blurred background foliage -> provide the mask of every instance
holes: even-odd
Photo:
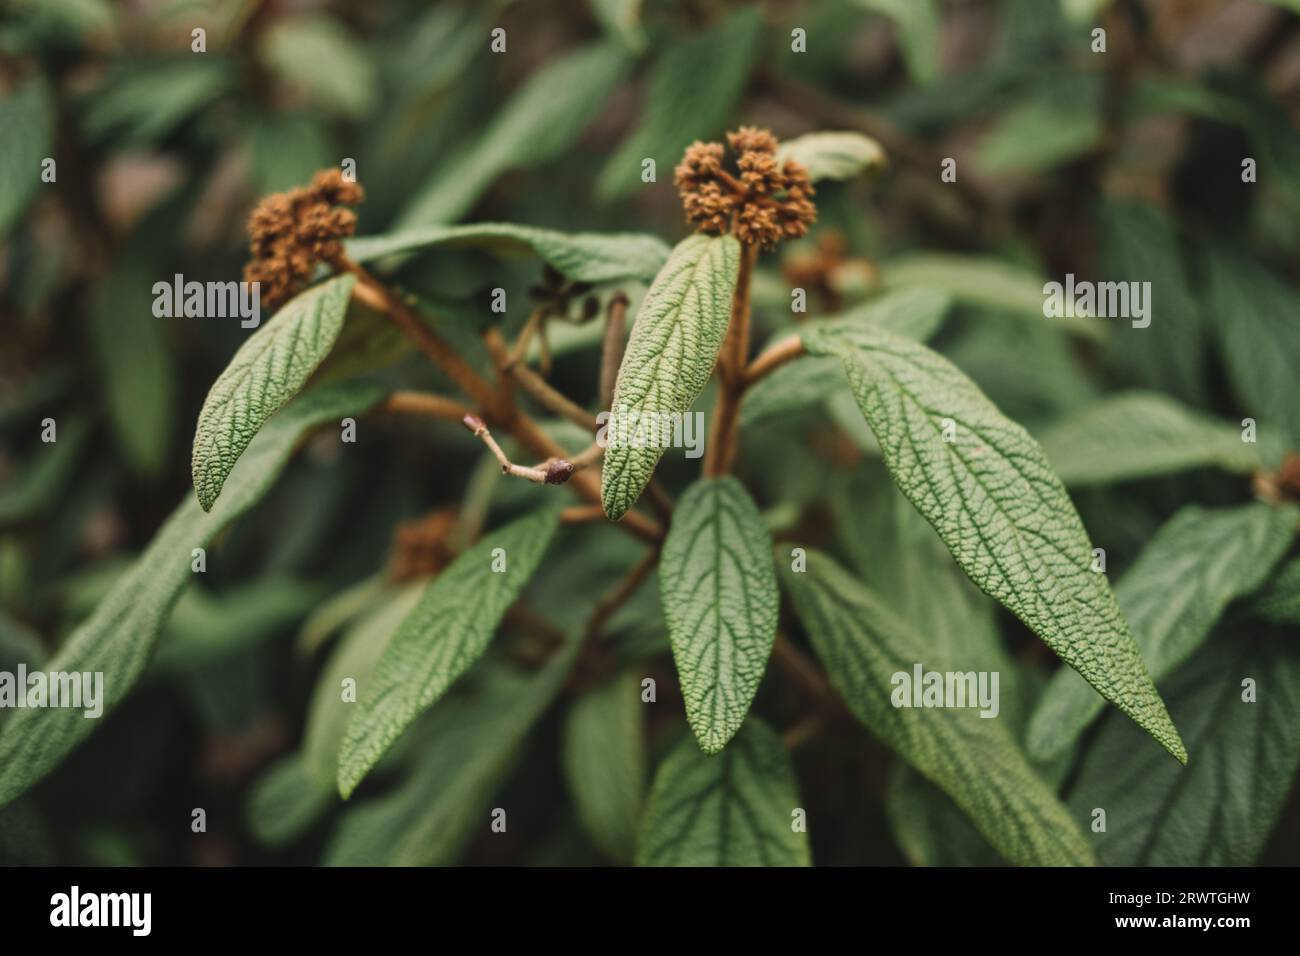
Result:
[[[823,128],[864,131],[881,141],[891,161],[881,176],[819,188],[819,223],[808,240],[763,261],[755,292],[759,329],[774,333],[790,321],[789,287],[808,288],[812,313],[836,311],[895,287],[945,288],[958,306],[935,342],[1008,413],[1040,435],[1110,392],[1152,390],[1231,423],[1256,416],[1269,459],[1300,445],[1300,18],[1295,0],[781,0],[569,0],[353,3],[306,0],[4,0],[0,47],[0,666],[41,661],[89,610],[189,488],[189,438],[206,389],[247,333],[234,322],[153,317],[154,281],[237,279],[246,255],[245,219],[255,199],[352,158],[366,192],[358,234],[445,222],[499,220],[570,230],[643,231],[674,242],[686,233],[670,172],[688,143],[745,123],[770,126],[782,139]],[[528,642],[510,640],[386,760],[383,778],[346,808],[323,786],[338,733],[315,697],[373,659],[442,543],[547,491],[500,481],[471,437],[424,423],[365,422],[353,454],[332,441],[311,442],[271,494],[212,549],[207,572],[179,603],[146,684],[44,784],[0,815],[0,861],[135,863],[389,862],[420,832],[424,862],[580,863],[625,860],[648,768],[682,728],[655,587],[649,586],[610,623],[606,643],[612,656],[658,678],[663,701],[646,729],[608,693],[550,706],[575,690],[560,677],[522,682],[514,665]],[[846,391],[747,423],[740,468],[774,530],[831,546],[866,578],[923,613],[927,574],[952,563],[902,516]],[[817,863],[982,862],[992,853],[950,804],[854,727],[805,741],[795,755]],[[1207,470],[1072,490],[1090,533],[1107,546],[1111,575],[1119,575],[1168,517],[1189,501],[1221,506],[1249,499],[1248,479]],[[581,631],[594,600],[638,558],[636,545],[600,527],[563,531],[564,567],[542,571],[525,600],[559,632]],[[537,266],[443,251],[405,264],[397,276],[405,290],[478,316],[490,287],[504,285],[515,303],[539,280]],[[1041,284],[1064,276],[1152,281],[1153,326],[1143,331],[1121,321],[1044,322]],[[554,329],[555,381],[575,397],[595,394],[599,335],[594,323]],[[1007,667],[1035,688],[1055,663],[1049,652],[975,594],[973,618],[997,624]],[[1264,862],[1300,862],[1300,809],[1292,799],[1263,856]],[[594,763],[615,762],[624,788],[596,807],[572,792]],[[778,727],[796,722],[805,701],[766,684],[759,702]],[[509,835],[491,838],[481,824],[492,805],[513,807]],[[419,361],[400,361],[391,378],[428,387],[436,375]],[[669,456],[660,473],[680,491],[696,466]],[[43,418],[58,420],[58,443],[39,441]],[[206,808],[207,833],[190,831],[193,807]],[[43,158],[57,160],[57,182],[39,181]],[[895,547],[919,567],[881,565]],[[506,29],[506,53],[489,49],[492,28]],[[642,158],[656,160],[657,182],[641,183]],[[956,159],[956,183],[939,181],[944,159]],[[1242,182],[1244,157],[1258,162],[1257,182]],[[791,52],[793,29],[805,30],[807,53]]]

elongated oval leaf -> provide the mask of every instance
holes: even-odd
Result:
[[[586,692],[572,704],[565,724],[563,756],[567,782],[582,826],[597,847],[613,860],[626,863],[633,859],[636,828],[645,787],[647,758],[645,736],[646,706],[642,701],[639,675],[629,669],[603,685]]]
[[[428,866],[453,864],[479,827],[486,831],[493,793],[513,766],[528,732],[559,693],[571,671],[581,642],[570,638],[537,671],[523,672],[494,659],[485,659],[466,680],[419,721],[413,731],[416,737],[411,769],[397,786],[377,797],[348,804],[325,850],[324,864],[348,866]]]
[[[1094,485],[1168,474],[1195,468],[1212,466],[1235,472],[1251,472],[1261,465],[1256,445],[1242,441],[1240,429],[1230,424],[1201,415],[1158,393],[1132,392],[1111,396],[1067,418],[1042,435],[1042,446],[1059,477],[1068,485]]]
[[[532,74],[511,96],[486,127],[482,135],[448,165],[437,168],[429,180],[416,191],[408,207],[398,220],[397,229],[454,222],[469,211],[502,171],[544,163],[563,154],[600,111],[604,101],[626,71],[630,61],[620,44],[600,42],[562,53]]]
[[[810,330],[804,341],[810,353],[840,355],[861,411],[878,440],[892,479],[936,530],[963,570],[981,588],[1008,608],[1105,697],[1140,724],[1175,757],[1185,762],[1186,753],[1145,666],[1104,575],[1092,573],[1092,546],[1069,497],[1040,448],[1022,427],[1004,417],[971,381],[942,356],[913,341],[879,330],[858,327],[829,333]]]
[[[192,454],[192,475],[196,494],[203,509],[210,511],[237,460],[266,421],[296,393],[329,353],[341,329],[355,278],[351,275],[337,276],[296,296],[242,345],[210,390],[198,417]]]
[[[645,85],[641,118],[633,131],[615,149],[596,180],[595,191],[599,197],[610,201],[646,187],[641,178],[643,159],[653,159],[660,171],[672,170],[692,141],[719,137],[732,116],[751,73],[763,33],[763,13],[754,7],[740,7],[704,30],[671,41],[656,59]],[[670,178],[661,172],[661,182]]]
[[[390,640],[351,719],[339,753],[338,780],[340,793],[346,798],[413,719],[435,702],[484,653],[502,618],[535,571],[559,524],[559,509],[548,506],[491,533],[461,555],[432,582]],[[504,570],[495,570],[494,563],[504,560]]]
[[[1245,866],[1254,863],[1276,825],[1300,765],[1300,648],[1288,633],[1261,633],[1257,623],[1228,621],[1222,633],[1161,685],[1173,712],[1185,732],[1191,759],[1186,767],[1176,766],[1141,745],[1139,732],[1116,714],[1102,723],[1098,736],[1086,754],[1067,801],[1079,819],[1090,819],[1096,807],[1106,810],[1106,830],[1095,835],[1101,862],[1113,866]],[[1249,677],[1256,689],[1254,699],[1246,700],[1243,682]]]
[[[738,480],[730,477],[701,480],[693,484],[677,505],[663,548],[659,569],[661,598],[690,726],[705,753],[718,753],[741,727],[763,675],[775,636],[778,606],[776,578],[771,559],[772,539],[754,502]]]
[[[817,132],[781,142],[777,155],[778,164],[791,159],[806,167],[811,179],[815,181],[824,179],[845,180],[866,172],[876,172],[885,165],[886,157],[883,148],[874,140],[860,133],[846,132]]]
[[[602,474],[602,499],[606,515],[616,521],[636,502],[664,451],[661,442],[638,442],[637,428],[646,421],[660,422],[659,416],[686,414],[708,381],[728,327],[733,294],[739,270],[740,246],[735,237],[694,235],[679,243],[654,281],[639,310],[617,378],[612,410],[617,417],[609,423]]]
[[[1216,511],[1188,505],[1163,525],[1116,587],[1116,596],[1154,680],[1159,681],[1191,656],[1209,634],[1216,621],[1233,600],[1257,591],[1289,546],[1300,516],[1295,509],[1255,503]],[[1105,701],[1072,670],[1061,669],[1047,686],[1030,721],[1026,745],[1035,759],[1048,760],[1064,752],[1104,709]]]
[[[570,280],[597,283],[628,279],[652,279],[663,266],[670,252],[666,244],[653,235],[634,233],[569,233],[505,223],[480,223],[460,226],[433,226],[417,228],[386,235],[357,238],[347,242],[348,253],[355,261],[366,262],[401,253],[408,253],[436,247],[481,249],[503,256],[536,255]]]
[[[370,409],[385,393],[379,386],[352,383],[311,391],[289,405],[255,438],[230,478],[220,503],[206,514],[195,501],[187,499],[174,511],[146,549],[86,621],[69,638],[49,665],[50,670],[103,673],[103,706],[105,714],[117,706],[142,674],[173,604],[191,578],[192,548],[205,547],[225,526],[251,508],[268,491],[304,433],[313,427]],[[0,807],[7,803],[53,769],[72,748],[98,726],[100,721],[84,718],[81,710],[61,708],[18,709],[0,732]]]
[[[807,834],[793,830],[794,811],[800,807],[793,769],[782,741],[760,721],[751,717],[725,751],[715,756],[705,755],[691,739],[683,739],[666,757],[656,773],[644,815],[637,850],[638,866],[807,866],[812,863]]]
[[[832,683],[857,718],[916,769],[950,795],[992,845],[1011,862],[1020,865],[1089,865],[1094,861],[1082,830],[1035,772],[998,716],[983,717],[978,707],[895,707],[891,701],[896,673],[912,674],[916,665],[945,674],[977,671],[982,661],[946,656],[941,643],[919,634],[887,608],[881,599],[824,555],[809,550],[806,572],[783,571],[783,581]]]

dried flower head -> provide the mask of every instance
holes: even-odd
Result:
[[[743,242],[771,249],[781,240],[798,238],[806,234],[810,224],[816,220],[816,208],[811,199],[815,192],[805,167],[790,159],[779,165],[776,158],[777,140],[769,131],[753,127],[743,127],[726,135],[739,175],[733,175],[724,166],[725,150],[721,143],[694,142],[686,151],[681,163],[675,169],[674,181],[681,194],[687,220],[703,233],[718,234],[731,230]]]
[[[251,260],[244,268],[244,281],[260,283],[261,304],[266,308],[275,310],[305,286],[319,261],[337,267],[343,256],[342,239],[355,233],[356,217],[352,210],[336,207],[358,205],[365,198],[360,184],[345,180],[338,168],[317,172],[310,186],[266,196],[253,210],[249,222]]]

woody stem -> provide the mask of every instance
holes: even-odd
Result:
[[[705,457],[703,472],[706,476],[721,476],[730,472],[736,451],[736,428],[740,403],[746,383],[746,363],[748,355],[752,276],[759,249],[756,244],[742,243],[741,259],[728,330],[718,360],[718,396]]]

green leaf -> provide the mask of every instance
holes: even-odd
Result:
[[[1099,217],[1100,273],[1107,278],[1150,281],[1151,294],[1147,297],[1151,327],[1135,329],[1130,322],[1112,323],[1107,360],[1123,370],[1129,380],[1142,387],[1165,392],[1193,406],[1205,405],[1208,388],[1206,376],[1206,345],[1199,297],[1186,263],[1177,222],[1167,211],[1154,205],[1134,202],[1109,202],[1102,205]]]
[[[1097,485],[1164,475],[1204,467],[1219,467],[1235,473],[1249,473],[1261,467],[1256,445],[1242,441],[1240,428],[1194,412],[1166,396],[1153,392],[1116,393],[1074,414],[1042,434],[1041,444],[1057,474],[1068,485]]]
[[[379,76],[366,46],[359,42],[339,20],[326,14],[309,14],[275,20],[259,34],[259,55],[265,66],[281,80],[305,90],[314,101],[339,115],[350,118],[364,117],[372,108],[379,95]]]
[[[1062,165],[1096,149],[1102,140],[1101,85],[1097,77],[1072,71],[1065,79],[1037,85],[1015,106],[1000,118],[981,143],[976,154],[976,163],[985,175],[1021,175],[1045,171]]]
[[[349,274],[331,279],[294,297],[240,347],[226,369],[212,385],[198,417],[192,455],[192,474],[196,495],[204,510],[211,509],[235,463],[267,420],[297,392],[329,353],[341,330],[355,278]]]
[[[482,249],[501,256],[535,255],[572,281],[600,283],[632,278],[650,280],[663,266],[671,250],[653,235],[632,233],[569,233],[505,223],[480,223],[460,226],[431,226],[385,235],[352,239],[347,244],[348,255],[358,262],[372,261],[393,254],[413,252],[433,247]]]
[[[644,416],[687,413],[707,383],[727,331],[741,254],[739,242],[731,235],[715,237],[696,234],[678,244],[655,279],[638,312],[618,374],[612,408],[628,426],[627,441],[620,440],[618,422],[611,420],[602,470],[602,497],[605,514],[616,521],[633,505],[649,481],[664,449],[651,442],[636,448],[634,428]]]
[[[646,705],[642,702],[639,676],[626,670],[612,680],[583,694],[572,704],[564,726],[563,761],[567,784],[584,830],[600,850],[611,859],[623,863],[632,862],[638,818],[647,777],[646,730]]]
[[[581,642],[573,639],[555,652],[540,670],[523,674],[495,660],[485,660],[417,725],[419,762],[401,784],[381,796],[349,805],[325,850],[325,865],[356,866],[361,865],[428,866],[453,864],[476,832],[487,832],[492,796],[512,767],[530,730],[558,695],[569,675]]]
[[[187,52],[182,59],[138,63],[133,61],[120,68],[107,85],[90,98],[83,119],[87,137],[96,141],[117,137],[123,145],[140,146],[157,143],[224,93],[232,83],[231,69],[233,61],[218,57],[192,56]]]
[[[488,534],[436,577],[386,646],[370,680],[368,691],[360,696],[338,756],[338,782],[340,794],[346,799],[402,731],[422,712],[432,705],[484,652],[505,613],[531,577],[559,525],[559,508],[546,507]]]
[[[810,866],[812,860],[806,832],[794,832],[794,811],[801,808],[794,772],[783,742],[762,722],[751,716],[727,749],[715,757],[702,753],[693,740],[683,739],[664,759],[655,776],[642,821],[637,850],[638,866]]]
[[[865,172],[874,173],[883,168],[886,162],[884,150],[876,141],[862,134],[850,132],[817,132],[781,142],[776,157],[779,164],[791,159],[806,167],[812,180],[847,180]]]
[[[988,256],[938,253],[913,253],[885,260],[881,268],[881,280],[885,289],[916,287],[949,292],[960,304],[982,306],[1073,334],[1099,340],[1106,334],[1097,320],[1077,317],[1046,320],[1044,313],[1043,280],[1025,268]]]
[[[333,791],[319,786],[302,754],[295,752],[278,760],[257,779],[250,792],[246,809],[246,817],[253,836],[263,845],[275,847],[290,843],[302,835],[323,816],[333,800]]]
[[[783,569],[783,582],[832,684],[853,713],[869,729],[923,775],[946,792],[1001,854],[1016,865],[1090,865],[1094,860],[1083,833],[1044,781],[1037,776],[1005,725],[994,717],[982,717],[979,708],[935,708],[895,706],[891,699],[899,690],[893,676],[901,672],[910,676],[918,664],[928,671],[971,673],[967,654],[947,655],[940,644],[922,635],[889,610],[881,599],[822,553],[808,550],[806,572]]]
[[[14,88],[0,104],[0,129],[5,129],[5,146],[0,152],[0,237],[6,236],[41,183],[42,161],[52,157],[55,114],[55,104],[48,84],[42,76],[36,75]]]
[[[747,83],[757,55],[762,32],[761,10],[741,8],[712,27],[671,42],[657,59],[646,82],[641,121],[609,158],[596,181],[596,195],[607,200],[619,198],[642,186],[642,161],[653,158],[659,180],[667,183],[671,172],[693,140],[713,139],[722,133],[734,112]]]
[[[1237,621],[1161,686],[1184,733],[1191,759],[1186,767],[1175,766],[1142,746],[1129,722],[1112,718],[1103,722],[1096,740],[1087,753],[1067,801],[1079,818],[1088,820],[1096,807],[1106,810],[1106,831],[1094,835],[1102,863],[1117,866],[1246,866],[1256,861],[1277,821],[1300,764],[1300,648],[1287,633],[1260,633],[1257,626]],[[1245,679],[1253,681],[1257,699],[1250,703],[1243,699]]]
[[[1283,565],[1253,603],[1251,612],[1265,620],[1286,624],[1300,624],[1300,557]]]
[[[803,358],[782,366],[747,391],[740,415],[741,426],[745,427],[772,416],[818,404],[846,387],[838,372],[840,363],[836,357]],[[924,288],[905,288],[884,294],[832,317],[816,321],[818,327],[850,326],[858,323],[873,324],[924,342],[938,332],[951,305],[951,297],[944,293]]]
[[[481,137],[448,166],[439,168],[434,176],[419,190],[395,225],[398,230],[454,221],[467,213],[502,171],[541,164],[561,156],[598,113],[610,91],[617,85],[629,64],[625,53],[617,44],[597,43],[563,54],[534,73],[495,115]]]
[[[1230,603],[1257,590],[1289,547],[1300,517],[1297,510],[1255,503],[1215,510],[1187,505],[1163,525],[1116,587],[1116,596],[1153,679],[1159,681],[1185,661],[1199,648]],[[1048,760],[1066,751],[1103,710],[1106,702],[1073,672],[1063,668],[1055,674],[1041,698],[1028,728],[1027,747],[1034,758]]]
[[[167,320],[153,315],[149,264],[138,248],[104,278],[97,290],[91,320],[91,336],[114,434],[129,464],[139,473],[157,476],[169,461],[174,434],[178,387],[177,374],[167,333]]]
[[[957,368],[924,346],[888,332],[860,327],[828,333],[811,330],[804,340],[811,354],[839,354],[862,413],[877,438],[893,481],[936,529],[961,568],[979,587],[1009,609],[1102,694],[1141,725],[1180,761],[1187,757],[1104,576],[1092,572],[1092,545],[1063,485],[1053,473],[1041,449],[1021,426],[1005,418]],[[951,441],[945,439],[946,421],[954,427]]]
[[[663,547],[659,570],[661,598],[688,719],[701,748],[710,755],[721,751],[743,723],[763,675],[771,650],[777,625],[778,593],[771,557],[772,541],[761,515],[743,485],[733,477],[697,480],[679,501]]]
[[[226,491],[218,505],[206,514],[194,500],[186,499],[171,515],[145,551],[85,622],[74,631],[48,666],[50,670],[103,672],[104,714],[114,710],[141,676],[173,604],[191,578],[192,548],[207,546],[225,526],[255,505],[270,488],[305,432],[322,424],[365,412],[385,394],[378,385],[354,384],[311,391],[284,409],[253,441],[227,483]],[[0,806],[5,805],[52,770],[100,722],[84,718],[80,710],[56,708],[18,709],[0,733]]]
[[[366,694],[373,673],[391,638],[416,605],[424,589],[417,581],[400,588],[386,591],[380,600],[349,626],[318,678],[309,705],[302,747],[309,767],[319,785],[332,793],[337,791],[339,751],[358,699]],[[356,696],[349,700],[343,697],[344,679],[354,681]]]
[[[1261,437],[1270,432],[1283,438],[1288,447],[1300,448],[1300,417],[1295,414],[1296,369],[1300,367],[1300,335],[1296,334],[1295,316],[1300,313],[1300,295],[1252,259],[1220,249],[1207,252],[1209,283],[1209,316],[1231,386],[1245,415],[1257,419]]]
[[[940,16],[936,0],[857,0],[858,5],[884,15],[894,21],[899,34],[899,45],[910,76],[916,83],[924,85],[933,82],[939,74],[939,48]]]

